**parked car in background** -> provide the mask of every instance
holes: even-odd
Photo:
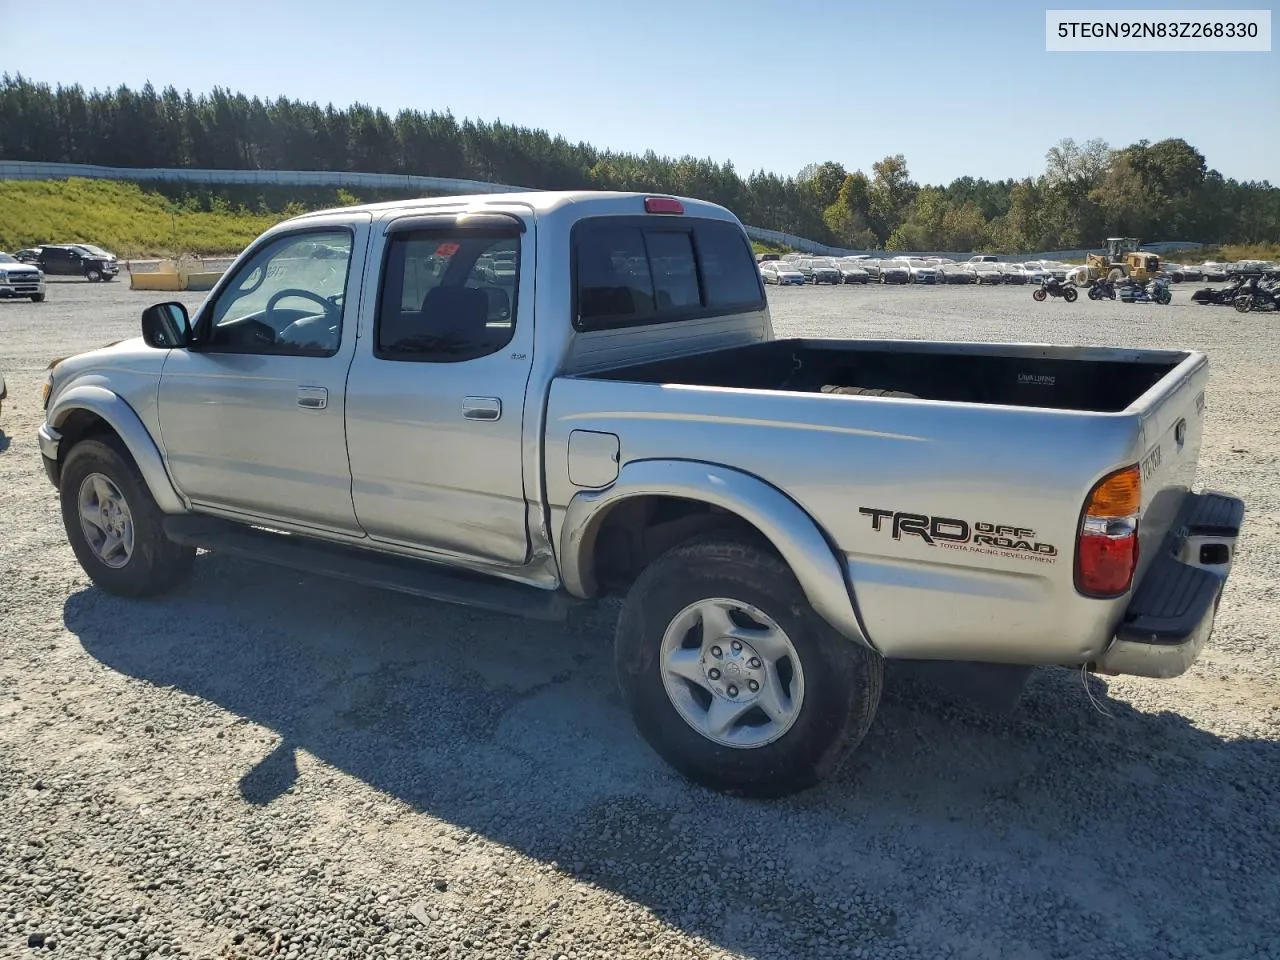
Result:
[[[1030,278],[1029,273],[1023,265],[1018,263],[1003,263],[998,265],[1003,273],[1004,283],[1009,284],[1027,284]]]
[[[881,282],[881,260],[865,257],[857,257],[855,258],[845,258],[847,262],[850,262],[855,264],[866,272],[870,281],[875,282]]]
[[[938,268],[933,264],[921,258],[907,258],[906,262],[910,271],[910,282],[919,283],[936,284],[938,277]]]
[[[840,276],[841,283],[847,284],[851,283],[866,284],[870,281],[870,275],[859,262],[852,262],[836,259],[835,264]]]
[[[1092,270],[1088,265],[1078,265],[1071,268],[1068,272],[1066,278],[1066,282],[1081,286],[1089,284],[1092,280],[1097,279],[1096,272]],[[1046,270],[1044,276],[1050,276]]]
[[[807,281],[816,284],[826,283],[833,284],[842,283],[839,270],[834,261],[828,258],[810,258],[798,261],[796,266],[805,276]]]
[[[880,283],[897,283],[904,284],[909,283],[911,278],[909,265],[904,261],[893,259],[879,260]]]
[[[994,261],[978,261],[970,264],[975,273],[975,283],[980,284],[1000,284],[1004,282],[1004,274],[999,263]]]
[[[40,302],[45,299],[46,289],[44,274],[37,265],[23,262],[9,254],[0,251],[0,299],[9,299],[28,298],[34,302]]]
[[[1163,266],[1162,272],[1172,283],[1191,282],[1204,280],[1204,273],[1199,266],[1171,263],[1166,261]]]
[[[1205,261],[1200,266],[1204,281],[1215,282],[1224,282],[1227,278],[1227,266],[1223,263],[1212,261]]]
[[[976,274],[971,263],[950,263],[940,267],[938,273],[938,282],[945,284],[973,284],[976,280]]]
[[[1027,283],[1040,284],[1044,278],[1050,275],[1048,271],[1043,266],[1040,261],[1029,261],[1021,265],[1027,276]]]
[[[1057,261],[1045,260],[1039,261],[1040,267],[1056,279],[1060,281],[1066,281],[1069,273],[1073,269],[1072,265]]]
[[[994,263],[998,262],[998,257],[994,255],[974,255],[969,258],[968,263]]]
[[[759,269],[763,282],[767,284],[788,285],[803,285],[807,282],[805,275],[799,270],[786,261],[778,260],[760,264]]]
[[[82,276],[91,282],[114,280],[120,271],[116,256],[99,247],[88,244],[56,244],[32,248],[35,258],[27,261],[38,265],[47,276]]]

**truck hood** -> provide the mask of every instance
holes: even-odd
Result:
[[[101,365],[108,365],[114,368],[145,369],[158,371],[168,351],[148,347],[141,335],[123,340],[111,342],[99,348],[52,360],[46,369],[55,370],[59,380]]]

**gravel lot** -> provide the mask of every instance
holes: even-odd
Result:
[[[1248,501],[1247,529],[1210,648],[1189,675],[1172,681],[1098,680],[1063,670],[1042,670],[1014,715],[1000,719],[946,702],[898,676],[863,749],[835,781],[786,802],[752,803],[708,794],[677,779],[637,738],[614,690],[610,649],[613,611],[601,609],[570,628],[531,624],[205,555],[186,586],[157,602],[124,602],[91,589],[69,550],[35,444],[42,370],[50,358],[136,334],[139,310],[160,295],[74,282],[52,284],[46,304],[0,302],[0,365],[9,385],[0,431],[0,957],[35,955],[30,943],[79,957],[599,957],[1240,958],[1280,957],[1280,339],[1275,318],[1189,304],[1191,285],[1177,287],[1173,306],[1031,300],[1029,288],[769,288],[777,327],[784,334],[1047,341],[1206,348],[1214,365],[1200,483],[1235,491]]]

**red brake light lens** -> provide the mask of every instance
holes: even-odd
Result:
[[[1133,465],[1108,475],[1096,484],[1086,502],[1077,542],[1075,576],[1076,590],[1087,596],[1101,598],[1120,596],[1130,589],[1139,557],[1138,523],[1141,504],[1141,475],[1138,465]]]
[[[683,204],[677,199],[666,197],[645,197],[644,206],[646,213],[655,214],[671,214],[680,215],[684,213]]]

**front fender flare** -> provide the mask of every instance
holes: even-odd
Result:
[[[59,394],[46,415],[46,422],[56,430],[78,409],[100,416],[120,438],[130,453],[160,510],[166,513],[184,513],[189,511],[170,479],[159,449],[144,424],[130,405],[117,394],[104,387],[92,384],[83,384],[73,386]],[[59,457],[65,457],[67,451],[59,449]]]
[[[728,510],[753,526],[769,540],[794,573],[811,606],[828,623],[846,637],[871,646],[859,622],[849,586],[831,545],[809,514],[777,488],[746,472],[710,463],[681,460],[645,460],[626,463],[614,484],[607,489],[578,492],[568,504],[562,526],[558,553],[563,585],[569,593],[584,599],[595,595],[597,587],[591,570],[596,536],[606,515],[619,502],[639,496],[667,496],[697,501]]]

